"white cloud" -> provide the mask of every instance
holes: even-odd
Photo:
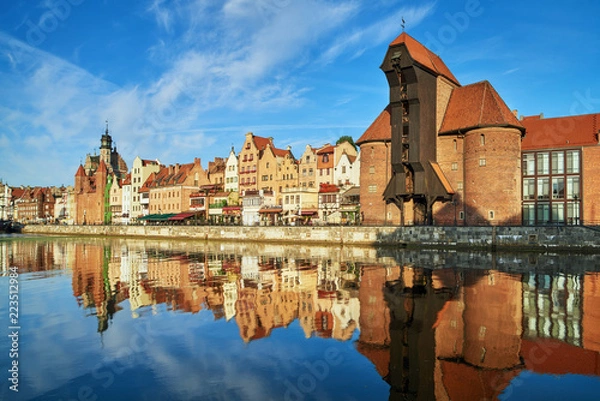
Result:
[[[398,34],[400,27],[402,18],[410,22],[409,27],[418,25],[424,19],[432,13],[435,5],[431,3],[417,7],[402,7],[385,19],[377,21],[369,26],[356,28],[350,32],[342,32],[337,38],[323,53],[318,62],[324,64],[330,64],[345,53],[352,53],[351,58],[359,57],[367,49],[377,46]]]

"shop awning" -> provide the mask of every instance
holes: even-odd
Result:
[[[143,216],[138,218],[138,221],[166,221],[171,217],[176,215],[174,214],[148,214],[150,215]]]
[[[317,210],[307,209],[306,210],[302,210],[300,211],[300,215],[305,216],[309,216],[317,214],[318,212]]]
[[[188,212],[184,213],[180,213],[175,215],[168,218],[169,221],[181,221],[192,217],[195,216],[195,213],[191,213]]]
[[[222,208],[222,213],[225,215],[237,215],[241,214],[241,207],[239,206],[226,206]]]
[[[259,213],[270,214],[277,214],[282,212],[282,209],[280,208],[264,208],[259,210]]]

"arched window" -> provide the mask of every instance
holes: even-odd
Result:
[[[480,145],[483,145],[481,146],[485,145],[485,136],[486,135],[482,134],[480,136]]]

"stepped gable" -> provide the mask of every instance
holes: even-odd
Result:
[[[455,133],[459,131],[465,131],[477,128],[492,127],[511,127],[519,129],[522,133],[526,130],[487,80],[465,86],[456,88],[452,91],[447,108],[440,130],[440,134],[449,133]]]
[[[375,141],[391,141],[391,128],[390,109],[389,104],[379,115],[371,125],[367,129],[363,134],[355,143],[359,146],[365,143]]]
[[[520,121],[526,130],[526,134],[522,142],[522,149],[525,150],[546,148],[596,145],[600,142],[598,136],[600,132],[600,113],[552,118],[544,118],[540,115],[525,117]]]
[[[442,60],[435,54],[419,42],[405,32],[404,32],[390,43],[389,47],[391,47],[403,44],[405,45],[412,59],[426,69],[437,75],[441,75],[448,79],[457,85],[461,85],[456,78]]]

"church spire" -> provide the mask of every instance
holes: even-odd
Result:
[[[106,120],[106,127],[104,135],[102,135],[100,149],[107,149],[111,150],[112,148],[112,139],[109,133],[108,124],[108,120]]]

